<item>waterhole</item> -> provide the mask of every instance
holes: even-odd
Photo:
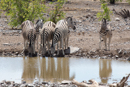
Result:
[[[119,82],[122,78],[124,76],[128,75],[130,72],[130,62],[128,61],[117,60],[103,59],[97,59],[79,58],[40,58],[42,57],[36,58],[32,58],[24,57],[26,58],[18,57],[1,57],[0,60],[0,81],[4,80],[13,81],[20,83],[21,83],[22,80],[24,80],[28,83],[33,83],[37,81],[41,82],[44,81],[56,82],[60,82],[64,80],[70,80],[74,79],[80,82],[84,80],[89,81],[87,80],[93,79],[97,81],[97,82],[108,83]],[[128,80],[128,84],[130,84],[130,77]]]

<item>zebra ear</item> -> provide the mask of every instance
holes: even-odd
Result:
[[[40,21],[39,18],[36,22],[36,24]]]
[[[21,27],[22,29],[25,23],[24,21],[21,25]]]
[[[72,17],[68,17],[65,19],[72,21]]]

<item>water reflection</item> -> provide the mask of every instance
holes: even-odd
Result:
[[[106,83],[108,83],[108,79],[111,75],[112,71],[111,62],[111,60],[101,59],[99,61],[99,74],[101,81],[101,82]]]
[[[54,82],[65,80],[70,80],[74,79],[75,76],[73,75],[71,78],[69,74],[70,74],[69,71],[69,58],[23,58],[23,71],[22,78],[28,82],[29,83],[35,82],[34,81],[36,77],[39,81],[44,81],[42,80]]]
[[[38,63],[39,65],[38,58],[23,58],[23,71],[22,78],[29,83],[31,83],[35,80],[34,79],[39,77],[39,70],[38,67],[39,67]]]
[[[126,61],[112,60],[106,59],[97,59],[79,58],[25,58],[19,57],[15,58],[7,57],[0,57],[0,81],[5,80],[14,81],[20,83],[21,81],[21,79],[23,79],[28,83],[32,83],[36,81],[41,81],[39,82],[46,81],[51,81],[55,82],[65,80],[70,80],[75,79],[80,82],[84,80],[89,81],[87,80],[93,79],[98,82],[109,83],[113,83],[113,79],[115,82],[115,80],[119,82],[122,78],[124,76],[130,73],[130,68],[129,70],[130,62]],[[130,78],[128,79],[129,83],[127,84],[130,84]],[[105,79],[107,78],[112,78],[110,79]]]

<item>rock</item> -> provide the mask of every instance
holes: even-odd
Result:
[[[62,84],[71,84],[73,82],[65,80],[60,83]]]
[[[78,50],[79,52],[79,48],[78,47],[74,47],[70,46],[71,47],[67,47],[69,48],[65,50],[65,53],[68,54],[72,54],[77,52]]]
[[[42,82],[42,84],[50,84],[47,82]]]
[[[119,18],[115,18],[116,21],[120,21],[120,19]]]
[[[126,60],[130,61],[130,57]]]
[[[26,84],[26,81],[22,81],[22,84]]]
[[[10,46],[12,44],[7,43],[3,43],[4,46]]]
[[[34,85],[32,84],[28,84],[28,87],[34,87]]]
[[[119,58],[119,56],[117,55],[115,55],[115,58]]]

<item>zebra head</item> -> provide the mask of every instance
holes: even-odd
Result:
[[[103,18],[102,21],[101,28],[103,28],[103,29],[107,27],[107,22],[105,18]]]
[[[36,32],[39,32],[39,28],[41,28],[42,30],[43,25],[43,21],[45,20],[39,19],[36,21]]]
[[[105,18],[103,18],[102,21],[102,25],[107,25],[107,22]]]
[[[68,27],[71,27],[74,31],[76,28],[74,25],[74,23],[72,17],[67,17],[66,20],[68,24]]]

